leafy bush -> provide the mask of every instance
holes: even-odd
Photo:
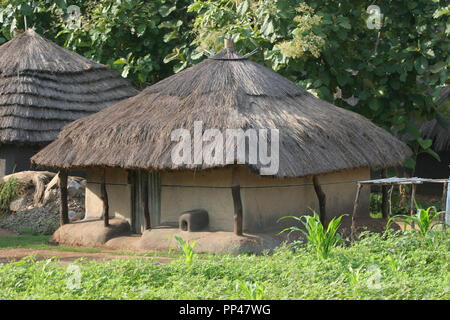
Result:
[[[3,212],[8,212],[11,201],[13,201],[20,193],[21,189],[21,185],[19,180],[13,177],[11,177],[5,182],[0,185],[0,211]]]
[[[379,193],[372,193],[374,192],[370,193],[370,199],[369,210],[372,217],[380,217],[381,215],[381,211],[382,195]]]
[[[332,248],[343,240],[337,232],[341,221],[344,215],[337,218],[333,218],[325,229],[320,220],[319,215],[314,211],[312,216],[300,216],[302,217],[287,216],[279,220],[290,218],[297,220],[304,226],[305,230],[295,226],[289,227],[280,232],[285,232],[289,231],[289,233],[296,231],[300,232],[306,235],[308,241],[308,245],[312,247],[318,256],[323,258],[327,258]]]

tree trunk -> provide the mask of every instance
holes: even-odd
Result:
[[[107,227],[109,226],[109,209],[108,196],[106,186],[106,170],[104,170],[103,173],[101,185],[101,198],[103,206],[102,209],[102,214],[104,221],[104,226]]]
[[[141,179],[143,180],[142,189],[142,203],[145,222],[145,229],[147,230],[151,228],[151,224],[149,208],[149,196],[148,198],[149,191],[149,180],[148,173],[145,171],[141,171]]]
[[[241,196],[240,187],[237,174],[237,168],[233,168],[232,171],[232,195],[234,207],[234,233],[240,237],[243,233],[243,212]]]
[[[319,183],[318,178],[317,176],[313,176],[313,181],[314,187],[319,203],[319,211],[321,224],[325,226],[326,220],[326,196],[321,187]]]
[[[359,206],[359,203],[360,193],[363,186],[362,184],[358,183],[357,185],[357,189],[355,199],[353,211],[352,215],[351,232],[351,238],[353,241],[355,230],[356,232],[356,219]]]

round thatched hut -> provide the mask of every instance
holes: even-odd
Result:
[[[102,212],[129,220],[135,232],[161,225],[177,224],[180,215],[185,211],[203,209],[209,214],[209,230],[235,231],[238,235],[243,230],[253,232],[279,227],[276,222],[281,216],[306,214],[312,208],[321,212],[323,218],[351,212],[356,188],[355,180],[370,179],[370,168],[396,166],[410,156],[410,149],[400,141],[362,116],[320,100],[287,79],[239,54],[229,45],[221,52],[192,67],[150,86],[137,96],[124,100],[93,115],[76,121],[65,127],[57,139],[32,158],[36,164],[61,170],[87,169],[86,215],[88,219],[102,216]],[[273,159],[278,156],[278,170],[267,175],[263,161],[251,162],[250,156],[241,161],[221,162],[212,160],[207,156],[195,161],[199,153],[194,151],[192,162],[181,163],[174,161],[173,150],[179,146],[179,141],[173,139],[173,133],[182,128],[194,135],[193,142],[202,138],[196,137],[195,128],[201,123],[204,135],[210,128],[223,133],[229,129],[250,130],[278,129],[279,135],[279,150],[271,149]],[[361,199],[361,210],[368,210],[369,194],[365,193]],[[225,154],[216,149],[214,155]],[[272,134],[270,143],[277,141]],[[252,147],[246,139],[248,151]],[[203,136],[204,145],[209,140]]]
[[[124,79],[120,75],[104,66],[89,60],[75,53],[62,48],[38,35],[33,29],[28,30],[4,44],[0,48],[0,176],[16,171],[28,170],[30,166],[30,157],[45,145],[56,139],[61,128],[74,120],[84,117],[100,110],[116,102],[135,95],[137,91]]]

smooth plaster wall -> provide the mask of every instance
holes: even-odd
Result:
[[[233,216],[234,208],[230,190],[231,182],[231,169],[221,169],[219,170],[195,172],[163,172],[162,177],[161,208],[161,222],[172,222],[177,221],[179,214],[183,211],[202,208],[209,212],[211,230],[233,231]],[[286,215],[301,215],[311,213],[309,207],[318,211],[318,201],[312,183],[312,177],[281,179],[262,177],[252,173],[245,168],[240,168],[239,177],[244,216],[244,230],[255,231],[278,227],[277,220]],[[342,214],[351,214],[353,209],[353,203],[356,191],[356,180],[363,180],[370,179],[370,172],[369,168],[365,168],[318,176],[327,200],[327,216],[332,217]],[[362,189],[360,201],[360,213],[368,215],[370,194],[369,188]],[[208,186],[213,186],[216,188],[204,188]]]
[[[106,175],[105,179],[109,205],[109,213],[110,217],[117,217],[125,219],[131,222],[131,185],[128,184],[128,174],[126,170],[118,169],[106,169]],[[85,198],[86,214],[86,219],[99,218],[102,214],[102,206],[100,186],[102,177],[103,169],[91,169],[87,171],[87,185]]]
[[[180,214],[184,211],[203,208],[209,212],[210,230],[232,231],[234,206],[231,194],[231,169],[217,169],[197,172],[189,171],[161,172],[161,224],[177,222]],[[281,179],[258,176],[242,166],[238,172],[242,196],[244,219],[244,230],[251,231],[259,231],[274,228],[279,229],[278,219],[287,215],[301,215],[311,213],[310,208],[318,211],[318,201],[312,183],[312,177]],[[356,181],[370,179],[370,170],[366,168],[344,171],[319,176],[319,181],[326,195],[327,205],[327,216],[331,217],[343,214],[351,214],[356,190]],[[126,170],[118,169],[106,169],[106,180],[110,211],[110,215],[127,219],[131,224],[131,186],[128,182],[128,174]],[[101,173],[100,169],[88,170],[87,177],[86,206],[86,218],[97,218],[101,216],[102,207],[100,192]],[[368,188],[363,188],[361,193],[359,215],[368,214],[370,193]]]

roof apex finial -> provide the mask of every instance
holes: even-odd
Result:
[[[224,40],[224,47],[227,49],[233,49],[234,47],[234,43],[232,39],[226,38]]]

